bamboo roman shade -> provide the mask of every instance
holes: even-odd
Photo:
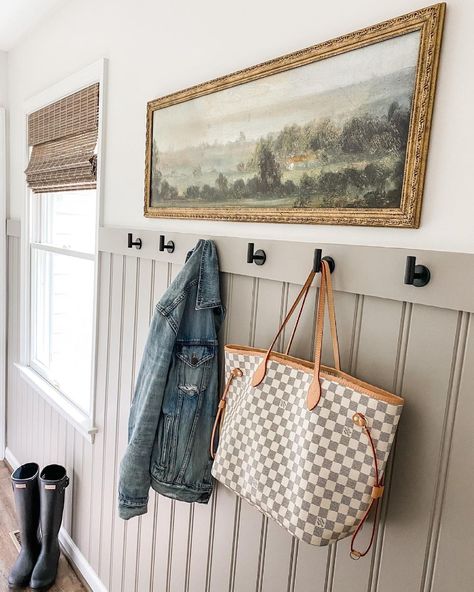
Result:
[[[96,188],[96,148],[98,133],[99,95],[99,83],[90,86],[30,114],[28,118],[28,143],[32,148],[29,163],[25,172],[28,185],[34,193],[42,193]]]

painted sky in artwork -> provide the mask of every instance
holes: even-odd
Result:
[[[330,116],[336,118],[349,114],[360,107],[365,97],[358,95],[355,105],[353,92],[343,92],[346,87],[354,88],[356,84],[389,77],[391,82],[386,94],[393,92],[394,76],[399,72],[401,81],[407,70],[416,67],[421,33],[417,31],[271,76],[156,111],[154,115],[153,136],[159,152],[169,152],[203,144],[224,143],[238,139],[242,132],[249,141],[279,130],[286,125],[295,123],[300,125],[317,118]]]

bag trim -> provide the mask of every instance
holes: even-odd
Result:
[[[396,406],[401,406],[405,403],[403,398],[381,388],[375,387],[340,370],[327,366],[321,365],[320,376],[329,380],[336,378],[342,385],[347,386],[374,398]],[[294,368],[300,370],[313,372],[314,368],[314,363],[285,354],[272,351],[268,359],[285,363]],[[233,353],[250,354],[255,355],[262,358],[266,355],[268,350],[260,348],[231,344],[225,345],[225,350]]]

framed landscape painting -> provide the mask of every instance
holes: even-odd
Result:
[[[419,226],[432,111],[445,5],[438,4],[173,94],[148,103],[145,190],[145,216],[289,223],[388,226],[415,228]]]

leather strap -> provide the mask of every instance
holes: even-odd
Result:
[[[320,374],[323,341],[325,305],[327,301],[334,361],[336,370],[340,371],[340,355],[338,341],[334,300],[330,268],[327,261],[321,260],[321,280],[315,325],[314,367],[313,370],[313,380],[308,390],[307,405],[309,410],[314,409],[318,403],[321,397]]]
[[[253,375],[251,383],[254,388],[262,382],[265,377],[267,369],[268,360],[278,338],[286,325],[293,314],[302,298],[306,298],[307,293],[308,293],[316,273],[311,271],[298,295],[278,330],[273,340],[262,361]],[[301,310],[298,319],[301,315]],[[293,336],[292,334],[291,341]]]
[[[216,450],[216,437],[219,433],[223,422],[228,392],[234,378],[243,376],[243,374],[240,368],[235,368],[230,371],[224,389],[224,390],[218,405],[218,408],[212,431],[210,445],[210,456],[214,461]]]
[[[367,555],[372,545],[375,536],[377,521],[377,511],[379,502],[384,490],[383,483],[383,479],[380,479],[378,467],[375,447],[365,416],[360,413],[356,413],[353,417],[354,423],[362,428],[368,439],[373,457],[375,478],[375,484],[372,489],[371,496],[371,503],[363,516],[353,535],[351,540],[350,557],[356,560]],[[364,525],[373,509],[375,510],[375,515],[370,540],[365,550],[361,551],[355,549],[355,542],[358,535],[361,531]]]
[[[332,341],[333,352],[335,367],[339,372],[340,368],[340,357],[337,332],[334,298],[332,283],[332,278],[329,265],[326,261],[323,261],[322,270],[327,265],[326,280],[326,286],[325,290],[327,298],[328,308],[328,312]],[[288,355],[300,320],[309,290],[305,292],[301,306],[286,350],[284,354]],[[315,326],[315,335],[317,330]]]
[[[323,260],[321,264],[321,280],[315,325],[315,339],[313,380],[308,390],[307,401],[308,409],[312,410],[318,404],[321,395],[320,378],[320,373],[323,338],[325,305],[327,301],[335,369],[340,371],[340,358],[332,283],[329,263]],[[315,274],[312,270],[278,330],[262,361],[253,375],[251,383],[253,387],[258,386],[265,378],[269,358],[278,338],[295,311],[300,301],[302,302],[286,351],[287,355],[289,353],[302,313]]]
[[[332,275],[330,269],[329,263],[323,260],[322,263],[322,269],[325,270],[326,280],[326,288],[328,309],[328,313],[330,324],[330,329],[335,368],[338,372],[341,370],[340,359],[340,353],[338,339],[336,319],[334,297],[332,282]]]
[[[309,289],[305,291],[299,311],[289,340],[285,352],[286,355],[289,355],[290,350],[297,330],[302,314],[306,301],[307,297],[309,293]]]

